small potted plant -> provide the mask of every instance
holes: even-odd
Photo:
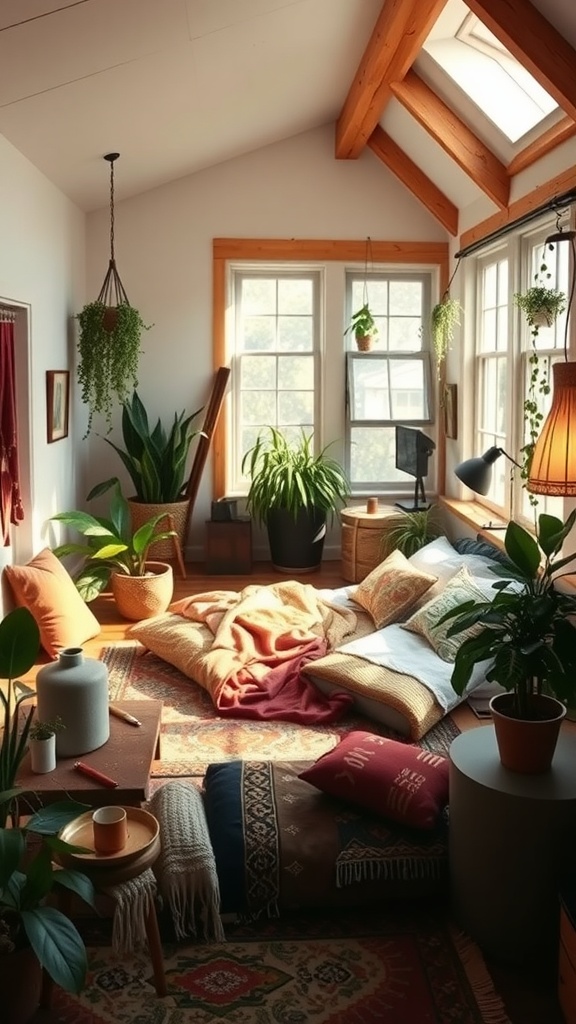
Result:
[[[440,302],[433,307],[431,315],[431,325],[432,339],[438,372],[439,373],[448,351],[453,341],[455,328],[461,324],[462,306],[458,300],[451,298],[447,292]]]
[[[344,333],[345,335],[351,332],[354,333],[358,349],[365,352],[371,348],[379,333],[374,317],[366,301],[356,312],[352,314],[350,323]]]
[[[540,283],[532,286],[523,293],[515,293],[514,298],[515,303],[523,312],[530,327],[536,327],[551,326],[557,318],[566,308],[566,296],[563,292],[548,287]]]
[[[382,550],[387,554],[390,550],[398,549],[407,557],[409,557],[433,540],[442,534],[442,530],[436,519],[438,510],[436,506],[431,505],[428,509],[422,509],[413,511],[399,510],[400,522],[384,532],[382,540]]]
[[[56,732],[66,727],[58,715],[57,715],[53,721],[47,721],[33,720],[29,732],[30,763],[32,771],[40,774],[47,773],[54,770],[56,766]]]
[[[312,438],[302,431],[299,441],[291,442],[276,428],[270,427],[268,436],[260,435],[254,446],[245,453],[242,462],[242,470],[251,478],[247,499],[247,508],[259,521],[266,524],[274,567],[280,571],[314,571],[320,567],[326,530],[327,519],[349,495],[349,486],[346,474],[338,462],[327,455],[327,445],[318,455],[314,455]]]
[[[79,359],[77,374],[81,390],[82,401],[88,406],[89,412],[87,435],[90,433],[94,414],[99,413],[104,416],[109,432],[112,428],[112,411],[114,399],[121,403],[128,400],[131,390],[137,386],[137,375],[141,346],[141,333],[153,326],[145,324],[139,312],[127,302],[122,302],[114,307],[109,307],[99,299],[85,305],[75,318],[79,324],[79,334],[77,344]]]
[[[576,556],[560,557],[562,546],[576,522],[576,509],[565,522],[544,513],[538,517],[536,539],[513,520],[506,529],[505,548],[508,560],[505,564],[495,563],[491,570],[499,577],[493,600],[480,603],[469,601],[447,612],[439,622],[454,618],[447,635],[466,634],[455,657],[452,685],[459,695],[463,695],[476,663],[487,660],[486,680],[500,684],[508,692],[492,697],[491,706],[502,763],[511,770],[529,773],[545,771],[551,763],[560,724],[566,713],[566,702],[573,705],[576,694],[576,648],[574,627],[569,619],[576,614],[576,596],[561,591],[555,586],[563,570]],[[528,738],[516,742],[511,752],[503,746],[507,733],[530,727]],[[541,756],[537,755],[537,736],[544,732],[544,722],[551,725],[552,737],[546,740]]]
[[[75,510],[56,514],[50,518],[73,528],[87,539],[84,545],[65,543],[54,548],[54,554],[60,558],[72,555],[83,557],[83,562],[73,576],[76,587],[85,601],[92,601],[110,584],[118,610],[125,618],[138,620],[160,614],[166,610],[172,598],[173,588],[173,572],[170,564],[148,560],[150,547],[157,541],[175,536],[175,531],[162,529],[159,525],[164,518],[164,513],[154,516],[136,530],[132,530],[129,507],[118,483],[114,483],[108,518],[95,517],[86,512]]]

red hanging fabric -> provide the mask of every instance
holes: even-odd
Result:
[[[15,371],[14,346],[14,322],[0,321],[0,540],[4,547],[10,544],[10,524],[15,525],[25,517],[20,493],[18,464]]]

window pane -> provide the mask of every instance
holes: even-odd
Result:
[[[275,348],[275,337],[276,321],[275,317],[250,316],[243,319],[240,341],[240,347],[246,350],[271,350]]]
[[[350,473],[351,484],[362,483],[377,486],[384,482],[406,480],[406,475],[395,468],[395,427],[352,427],[351,432]]]
[[[427,418],[424,381],[424,367],[422,362],[415,360],[404,361],[400,360],[392,360],[390,366],[392,418],[400,420],[421,420]]]
[[[273,279],[267,279],[261,278],[253,279],[245,278],[242,283],[242,308],[245,315],[250,316],[275,313],[276,309],[276,281]]]
[[[241,395],[241,404],[240,408],[241,422],[244,424],[276,425],[276,391],[265,391],[253,392],[251,391]]]
[[[314,362],[312,358],[308,356],[304,357],[298,356],[280,356],[278,359],[278,388],[284,390],[288,390],[307,389],[313,391],[314,387]]]
[[[348,360],[348,383],[350,394],[350,421],[375,420],[428,421],[430,416],[428,401],[428,383],[424,360],[370,355],[365,357],[349,355]]]
[[[278,314],[283,315],[305,314],[311,316],[313,312],[313,288],[310,279],[288,278],[278,280]]]
[[[314,403],[313,394],[309,392],[295,391],[281,392],[278,395],[278,425],[283,427],[286,425],[310,425],[313,420],[313,413]]]
[[[243,390],[255,390],[276,388],[276,356],[270,356],[258,357],[250,356],[244,356],[241,361],[241,386]]]
[[[391,350],[418,351],[422,349],[423,342],[421,329],[422,321],[421,315],[417,318],[408,317],[401,319],[391,317],[389,321],[389,333],[388,348]]]
[[[282,351],[292,351],[296,350],[305,351],[312,351],[313,345],[313,323],[311,317],[284,316],[279,318],[278,325],[278,348]]]

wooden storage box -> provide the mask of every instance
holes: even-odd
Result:
[[[252,542],[251,519],[238,519],[226,521],[206,521],[206,556],[205,563],[207,572],[213,574],[244,574],[252,572]]]
[[[342,527],[341,542],[342,576],[348,582],[359,583],[389,554],[390,548],[386,543],[386,531],[402,522],[402,514],[391,506],[379,505],[377,513],[368,513],[365,507],[344,509],[341,514]]]

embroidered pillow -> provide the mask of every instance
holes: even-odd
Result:
[[[449,780],[449,762],[446,757],[422,748],[362,731],[352,731],[334,749],[323,755],[310,767],[299,773],[300,777],[331,796],[342,799],[382,816],[415,828],[432,829],[437,823],[439,815],[448,802]]]
[[[66,647],[79,646],[87,640],[98,635],[100,631],[100,624],[79,594],[71,577],[62,564],[49,548],[45,548],[25,565],[6,566],[4,572],[14,596],[17,605],[27,607],[39,626],[42,647],[52,657],[57,657],[59,651]]]
[[[411,565],[406,557],[399,550],[395,550],[372,571],[359,585],[351,595],[354,601],[361,605],[371,616],[377,629],[381,628],[392,622],[400,620],[421,595],[435,583],[437,577],[417,569]]]
[[[412,632],[422,635],[430,644],[438,655],[445,661],[454,662],[458,650],[465,639],[478,633],[482,627],[477,625],[450,637],[446,634],[454,622],[452,618],[438,626],[439,620],[450,610],[468,601],[485,602],[490,600],[497,594],[488,581],[482,581],[485,586],[483,590],[464,565],[447,584],[441,594],[429,601],[409,618],[407,622],[402,623],[402,627]]]

